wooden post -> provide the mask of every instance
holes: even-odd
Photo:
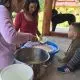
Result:
[[[43,35],[49,35],[50,31],[50,22],[52,15],[52,6],[53,0],[45,0],[44,11],[43,23],[42,32]]]
[[[57,0],[53,0],[53,9],[55,9]]]

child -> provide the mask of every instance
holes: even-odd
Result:
[[[16,32],[14,28],[13,27],[11,16],[11,12],[16,11],[14,12],[18,12],[22,9],[24,2],[24,0],[0,0],[0,69],[2,69],[9,65],[13,64],[14,62],[14,57],[15,59],[14,54],[14,53],[16,49],[16,45],[19,45],[24,43],[28,41],[29,40],[35,39],[35,36],[29,33]]]
[[[38,30],[38,13],[40,8],[39,3],[39,1],[37,0],[25,0],[25,2],[24,6],[23,11],[22,11],[19,13],[17,15],[15,19],[15,24],[14,22],[16,31],[18,31],[20,28],[20,32],[31,33],[36,36],[36,33],[41,39],[41,35],[39,31]]]
[[[66,57],[63,59],[66,64],[63,66],[57,68],[58,71],[65,72],[70,72],[76,70],[80,65],[80,23],[72,23],[69,29],[68,36],[68,37],[72,39],[72,42],[69,47],[66,53]]]

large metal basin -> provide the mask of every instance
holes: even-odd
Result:
[[[48,53],[45,51],[41,49],[37,48],[24,48],[22,49],[18,49],[15,53],[17,61],[18,60],[25,63],[30,64],[40,64],[46,62],[50,57],[49,53]]]

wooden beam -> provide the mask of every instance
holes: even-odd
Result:
[[[53,0],[53,9],[55,9],[57,0]]]
[[[45,0],[44,11],[43,23],[42,32],[43,35],[49,35],[50,31],[50,22],[52,15],[52,6],[53,0]]]
[[[42,34],[43,35],[48,36],[46,35],[51,36],[56,36],[67,37],[67,33],[54,32],[50,32],[50,23],[52,15],[52,5],[54,2],[54,7],[55,9],[55,4],[57,0],[45,0],[44,13],[43,21]]]

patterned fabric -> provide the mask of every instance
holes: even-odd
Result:
[[[36,42],[28,41],[28,42],[21,46],[21,48],[32,48],[33,46],[40,45],[40,42]]]
[[[75,53],[71,59],[68,63],[67,66],[71,68],[72,69],[78,69],[76,68],[80,67],[80,48],[79,48],[73,53]]]
[[[73,56],[74,55],[76,50],[79,48],[80,48],[80,38],[76,38],[78,39],[73,40],[70,45],[65,54],[66,57],[62,60],[65,60],[63,61],[67,63]]]

